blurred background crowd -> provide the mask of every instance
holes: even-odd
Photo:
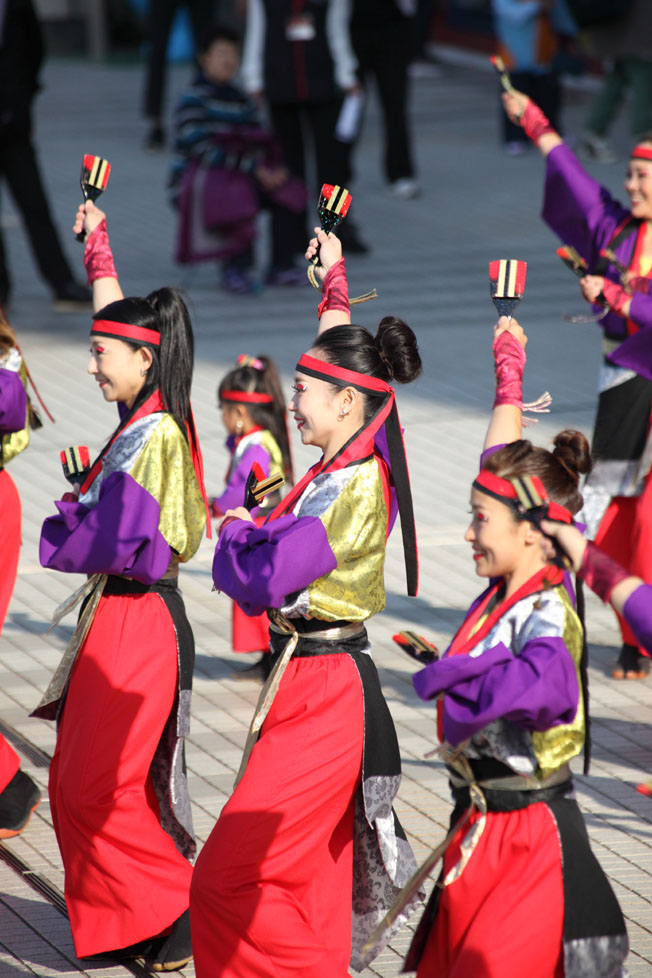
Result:
[[[326,180],[356,189],[355,152],[368,98],[378,98],[384,123],[378,161],[390,195],[408,202],[422,193],[410,114],[410,80],[416,77],[446,86],[442,50],[475,59],[493,51],[501,54],[517,88],[531,96],[586,161],[611,164],[618,157],[608,137],[615,115],[629,102],[629,127],[633,138],[652,128],[652,18],[645,0],[184,0],[0,0],[0,176],[22,217],[40,273],[51,290],[56,309],[67,310],[89,303],[87,289],[73,278],[50,213],[38,168],[31,114],[44,52],[103,60],[141,60],[143,67],[142,99],[142,150],[169,154],[168,200],[178,213],[174,258],[181,264],[217,261],[221,288],[236,294],[306,282],[299,260],[310,228],[307,204]],[[595,93],[581,132],[564,133],[562,97],[565,82],[589,79]],[[260,211],[269,213],[270,257],[261,275],[254,272],[254,248]],[[363,214],[342,226],[346,254],[368,253]],[[506,154],[524,155],[530,146],[523,130],[504,117],[501,136]],[[188,89],[176,100],[165,87],[168,64],[188,63]],[[8,304],[11,293],[9,262],[0,236],[0,303]]]

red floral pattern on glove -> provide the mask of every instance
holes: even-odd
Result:
[[[580,579],[585,581],[588,586],[606,604],[615,586],[623,580],[632,575],[592,542],[588,541],[583,557],[581,566],[577,575]]]
[[[526,134],[535,144],[539,138],[546,133],[555,131],[547,118],[539,107],[534,102],[529,101],[521,117],[521,124]]]
[[[99,278],[109,277],[117,279],[117,274],[107,232],[106,221],[104,218],[90,234],[86,241],[84,255],[84,264],[86,269],[89,285]]]
[[[503,331],[494,340],[493,347],[495,362],[496,382],[495,407],[501,404],[512,404],[522,409],[522,379],[526,356],[524,348],[514,335],[508,331]]]
[[[346,274],[345,258],[342,257],[332,265],[326,274],[322,283],[322,299],[318,308],[318,316],[320,320],[324,311],[340,311],[349,314],[349,300],[348,285]]]

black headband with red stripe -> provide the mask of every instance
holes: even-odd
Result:
[[[102,319],[92,321],[91,336],[105,336],[112,337],[129,342],[160,347],[161,341],[161,336],[158,330]]]
[[[345,447],[343,455],[338,456],[339,465],[358,457],[357,451],[364,441],[368,443],[384,424],[389,453],[391,472],[400,516],[406,571],[408,596],[416,596],[418,588],[418,557],[414,514],[407,462],[394,390],[388,382],[303,354],[295,367],[298,372],[341,387],[353,387],[360,392],[383,399],[371,418]]]

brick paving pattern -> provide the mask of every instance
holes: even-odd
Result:
[[[488,260],[513,256],[529,261],[527,293],[519,312],[529,336],[526,400],[549,388],[554,410],[531,433],[541,443],[568,424],[590,433],[600,352],[596,327],[565,325],[560,313],[582,309],[577,287],[554,254],[555,240],[538,218],[543,166],[536,152],[515,160],[504,156],[497,142],[497,99],[491,75],[473,68],[447,65],[440,78],[414,82],[414,119],[423,197],[405,203],[389,198],[381,179],[378,120],[372,105],[359,154],[352,212],[373,247],[372,256],[348,260],[353,295],[377,285],[381,298],[356,312],[355,319],[371,326],[385,313],[399,313],[418,333],[426,368],[423,380],[398,395],[410,462],[420,540],[421,597],[406,598],[398,533],[390,544],[387,565],[387,610],[370,624],[375,659],[398,730],[404,773],[398,808],[419,860],[442,838],[451,807],[441,765],[423,757],[435,744],[433,709],[417,700],[411,685],[412,664],[390,641],[398,627],[417,627],[444,647],[479,588],[463,537],[467,516],[467,490],[475,471],[492,396],[491,329],[494,319],[487,288]],[[68,233],[78,201],[77,174],[84,151],[106,156],[115,167],[104,201],[124,293],[141,295],[162,284],[177,283],[188,289],[198,341],[194,407],[202,440],[209,492],[218,491],[227,462],[214,394],[218,380],[241,351],[275,356],[288,383],[298,354],[308,346],[315,327],[316,294],[308,287],[234,298],[219,292],[215,267],[181,270],[171,261],[175,221],[164,197],[167,156],[147,155],[141,148],[145,128],[138,115],[142,78],[138,66],[95,66],[74,62],[50,62],[38,108],[38,144],[55,214],[81,278],[81,249]],[[37,546],[40,524],[64,488],[58,460],[59,448],[83,441],[97,451],[114,425],[114,415],[86,376],[88,316],[53,314],[8,199],[3,197],[3,227],[11,260],[15,297],[12,315],[27,361],[57,422],[34,434],[31,449],[10,465],[24,507],[24,541],[18,580],[0,648],[0,718],[49,754],[55,745],[53,725],[28,718],[72,630],[70,619],[48,633],[51,611],[79,582],[39,568]],[[628,963],[632,978],[652,973],[652,803],[634,790],[650,768],[652,682],[619,684],[607,678],[619,642],[613,614],[588,597],[594,753],[591,776],[577,778],[578,792],[596,854],[611,878],[627,918],[632,950]],[[231,787],[259,686],[233,677],[242,660],[230,652],[229,602],[210,590],[211,542],[204,541],[196,558],[181,573],[181,582],[198,649],[188,763],[197,836],[205,841]],[[84,965],[76,960],[66,919],[0,861],[0,974],[4,977],[89,974],[97,978],[127,976],[123,966]],[[6,844],[33,869],[63,889],[63,874],[46,797],[24,835]],[[408,927],[364,975],[397,976],[411,932]],[[586,98],[574,93],[565,111],[569,131],[579,131]],[[611,188],[621,187],[621,164],[595,171]],[[23,766],[46,790],[47,770],[24,758]],[[295,460],[299,471],[315,458],[296,442]],[[185,83],[187,69],[174,69],[173,86]]]

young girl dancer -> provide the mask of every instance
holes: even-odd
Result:
[[[228,372],[219,385],[218,399],[224,425],[228,433],[226,445],[231,455],[224,492],[212,501],[211,514],[221,518],[228,510],[243,505],[247,480],[254,462],[260,466],[266,477],[280,475],[291,485],[293,476],[286,414],[277,367],[269,358],[241,355],[235,368]],[[270,663],[268,644],[269,624],[266,614],[253,617],[246,616],[237,603],[233,601],[232,630],[233,651],[240,653],[263,652],[260,661],[243,671],[259,670],[267,678]],[[251,512],[259,522],[280,500],[281,492],[274,492],[264,498],[261,506]]]
[[[593,855],[574,794],[569,761],[581,751],[586,730],[583,631],[561,569],[547,562],[539,528],[528,519],[513,480],[531,476],[541,496],[551,499],[550,516],[569,523],[582,503],[577,480],[590,466],[587,441],[579,432],[565,431],[556,436],[552,453],[520,439],[521,421],[520,371],[525,358],[516,336],[525,341],[518,323],[501,319],[496,344],[499,386],[480,471],[471,488],[471,522],[465,536],[472,548],[477,575],[489,579],[489,588],[475,601],[444,656],[413,677],[420,697],[437,701],[438,731],[456,805],[450,823],[457,829],[445,853],[442,874],[413,941],[405,966],[423,978],[596,978],[620,978],[628,947],[624,921],[610,884]]]
[[[0,566],[0,635],[3,627],[16,578],[21,540],[21,504],[17,489],[5,466],[26,447],[29,441],[30,410],[26,390],[26,370],[13,331],[0,306]],[[21,770],[19,757],[7,741],[0,734],[0,839],[13,837],[23,830],[41,798],[40,790],[31,778]]]
[[[173,970],[191,957],[188,903],[194,841],[185,773],[183,738],[188,729],[194,643],[178,587],[178,564],[193,557],[206,524],[200,459],[189,400],[193,363],[193,336],[187,309],[176,291],[162,288],[144,298],[122,298],[111,256],[103,214],[89,202],[78,211],[75,229],[87,231],[85,259],[97,309],[92,326],[89,371],[107,401],[117,403],[120,422],[88,473],[81,475],[79,495],[68,494],[43,525],[39,556],[44,567],[90,575],[87,600],[71,645],[36,713],[60,721],[49,786],[54,824],[65,869],[65,893],[78,956],[149,957],[155,971]]]
[[[319,232],[325,298],[318,337],[298,362],[290,407],[305,443],[321,450],[322,456],[259,528],[242,507],[227,512],[215,553],[213,575],[215,584],[254,614],[269,609],[270,642],[277,661],[256,711],[237,784],[197,862],[190,893],[196,973],[201,978],[291,978],[345,978],[350,958],[359,967],[359,948],[413,868],[413,856],[391,805],[400,783],[400,760],[395,732],[370,653],[364,622],[385,606],[383,575],[386,539],[399,505],[409,560],[409,590],[415,594],[416,566],[409,487],[391,381],[410,382],[422,370],[415,337],[405,322],[388,317],[381,321],[376,336],[350,323],[344,263],[336,237]],[[307,257],[317,249],[314,239]]]
[[[584,519],[600,547],[639,577],[652,580],[652,479],[650,473],[652,390],[652,176],[652,133],[642,134],[631,154],[624,185],[631,202],[629,211],[614,200],[609,191],[587,173],[535,103],[519,92],[502,96],[509,118],[521,126],[547,159],[543,218],[566,244],[573,246],[587,263],[590,273],[580,281],[585,299],[603,304],[594,307],[597,313],[608,310],[602,319],[604,360],[600,376],[600,393],[592,447],[595,466],[585,488]],[[644,655],[627,623],[620,618],[623,645],[613,678],[641,679],[649,672],[649,657]],[[627,271],[623,277],[617,264],[603,252],[608,248]]]

